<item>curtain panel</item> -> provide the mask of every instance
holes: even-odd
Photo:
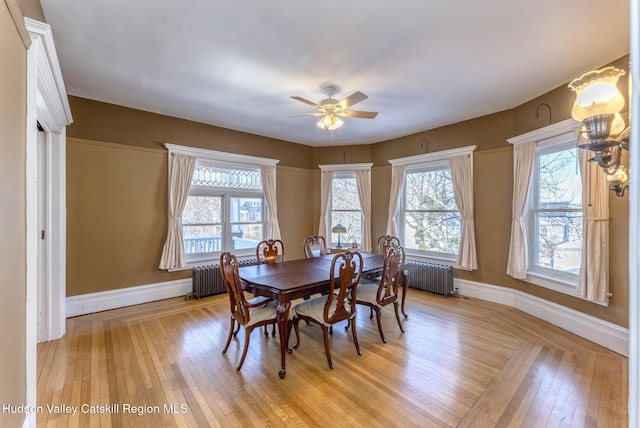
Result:
[[[269,210],[269,217],[268,222],[271,239],[281,239],[281,233],[278,218],[277,209],[276,186],[276,165],[260,165],[260,169],[263,188],[263,192],[266,203]]]
[[[536,142],[519,144],[514,147],[514,181],[512,215],[511,234],[507,268],[507,274],[517,279],[526,279],[527,261],[527,253],[524,217],[528,199],[530,182],[535,158],[535,154]]]
[[[362,251],[367,252],[371,251],[372,242],[371,235],[371,175],[370,170],[356,170],[356,179],[360,203],[364,219],[362,226],[362,242],[360,246]]]
[[[403,190],[406,165],[402,164],[397,165],[392,165],[392,174],[391,179],[390,194],[387,223],[386,234],[392,236],[397,236],[398,230],[396,216],[399,206],[400,196]]]
[[[457,259],[457,263],[461,268],[469,270],[477,270],[477,260],[475,236],[474,204],[473,191],[473,159],[471,154],[449,158],[449,165],[451,170],[454,192],[454,198],[462,219],[462,230],[461,237]]]
[[[159,269],[169,269],[185,266],[185,255],[181,222],[181,217],[186,204],[196,161],[196,157],[177,153],[171,153],[170,156],[171,167],[169,177],[169,183],[168,198],[169,202],[168,225],[168,230],[166,240],[163,247]]]
[[[321,170],[321,192],[320,211],[320,215],[318,233],[319,236],[323,236],[329,243],[331,238],[327,234],[326,226],[326,217],[328,208],[328,204],[331,191],[333,176],[333,171],[329,170]]]
[[[608,207],[609,195],[609,186],[605,175],[596,163],[587,161],[593,153],[579,149],[579,160],[582,184],[583,230],[581,260],[576,292],[578,297],[591,301],[604,302],[608,301],[609,283],[609,211]]]

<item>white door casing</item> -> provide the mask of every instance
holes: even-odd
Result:
[[[37,370],[37,341],[42,340],[51,340],[59,338],[65,334],[66,266],[66,126],[73,122],[50,26],[25,17],[25,24],[32,41],[27,53],[26,185],[26,258],[27,262],[26,283],[26,405],[33,409],[36,404]],[[44,145],[47,155],[42,161],[46,163],[44,181],[47,194],[39,205],[38,158],[38,122],[44,130]],[[43,254],[46,260],[39,260],[39,242],[41,235],[38,222],[38,215],[41,203],[45,205],[42,209],[48,226],[46,244]],[[42,290],[47,294],[42,305],[38,305],[39,271],[43,274]],[[29,413],[24,424],[35,426],[35,414]],[[41,329],[38,325],[40,309],[42,312]]]

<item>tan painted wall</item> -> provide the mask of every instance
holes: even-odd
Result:
[[[19,6],[24,16],[42,22],[46,22],[42,7],[39,0],[16,0],[16,2]]]
[[[207,125],[195,122],[76,97],[69,97],[70,107],[74,117],[74,123],[68,128],[67,135],[71,137],[151,148],[162,149],[164,143],[174,144],[268,158],[280,159],[279,166],[288,166],[312,169],[312,148],[303,145]]]
[[[628,246],[628,199],[611,196],[611,290],[614,294],[609,307],[593,304],[511,278],[505,274],[509,242],[513,172],[512,149],[506,139],[549,124],[548,110],[539,109],[539,117],[535,117],[536,107],[543,102],[551,106],[553,123],[568,118],[574,95],[563,85],[514,109],[372,145],[313,148],[78,98],[70,98],[75,121],[67,133],[72,136],[117,143],[109,146],[130,145],[156,150],[165,142],[281,159],[278,169],[278,203],[282,235],[287,245],[287,259],[302,258],[301,239],[318,231],[320,180],[318,164],[375,162],[372,172],[372,234],[374,238],[386,232],[387,212],[391,171],[388,160],[423,153],[470,145],[478,145],[474,158],[475,202],[479,269],[474,272],[456,271],[456,277],[517,289],[623,326],[627,326],[628,264],[626,253]],[[68,241],[69,252],[86,258],[74,261],[69,257],[69,295],[155,282],[188,276],[188,272],[169,274],[157,269],[161,242],[165,234],[166,176],[166,156],[157,157],[155,150],[144,152],[139,162],[119,162],[121,155],[96,149],[95,143],[82,157],[74,158],[77,154],[70,148],[68,167],[70,176],[85,168],[84,163],[93,164],[95,187],[111,194],[111,206],[103,206],[103,212],[110,212],[121,220],[116,223],[110,217],[93,224],[82,211],[94,212],[92,198],[83,196],[91,190],[85,186],[69,185],[68,212],[79,216]],[[105,225],[103,235],[111,235],[115,228],[124,228],[123,236],[140,240],[138,252],[145,248],[153,248],[148,256],[113,257],[108,255],[120,251],[121,242],[115,242],[105,249],[99,266],[93,266],[84,253],[93,246],[91,227]],[[130,220],[119,197],[127,188],[127,181],[135,171],[134,166],[143,164],[151,170],[152,183],[146,183],[141,191],[155,193],[156,200],[149,195]],[[90,282],[93,269],[103,273],[96,284]],[[615,64],[624,68],[629,59],[621,58]],[[110,171],[103,162],[118,166]],[[139,225],[143,218],[148,220],[146,228]],[[100,161],[92,160],[94,156],[103,156]],[[114,181],[117,189],[109,191]]]
[[[2,241],[0,248],[0,329],[0,403],[18,405],[26,403],[26,261],[25,180],[26,110],[26,50],[6,3],[2,1],[0,8],[0,92],[0,168],[0,237]],[[6,413],[2,412],[0,416],[0,426],[22,426],[25,414]]]

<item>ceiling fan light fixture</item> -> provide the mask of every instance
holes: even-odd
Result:
[[[340,118],[332,114],[324,114],[316,124],[320,128],[324,130],[334,130],[340,128],[344,123]]]

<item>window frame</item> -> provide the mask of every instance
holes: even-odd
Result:
[[[397,209],[395,216],[398,229],[398,236],[403,244],[401,236],[404,236],[404,214],[402,214],[405,202],[406,184],[406,174],[417,169],[426,168],[436,169],[438,165],[443,166],[450,170],[449,159],[457,156],[466,155],[471,155],[477,149],[477,145],[471,145],[458,148],[451,149],[394,159],[387,161],[394,166],[405,166],[403,181]],[[405,247],[405,253],[413,259],[427,261],[442,264],[449,265],[455,268],[462,269],[457,263],[458,254],[451,255],[444,253],[426,252],[428,251],[411,249]]]
[[[526,209],[525,216],[525,238],[527,247],[527,266],[526,277],[523,281],[564,294],[576,297],[577,279],[577,274],[574,279],[566,275],[559,275],[552,272],[548,272],[532,269],[530,261],[532,256],[532,235],[530,229],[530,207],[534,183],[534,170],[532,173]],[[569,119],[517,136],[507,140],[510,144],[515,145],[531,142],[535,142],[536,146],[536,163],[539,150],[571,144],[577,147],[577,138],[576,131],[581,129],[581,124],[573,119]]]
[[[318,165],[321,171],[332,171],[333,175],[332,179],[349,174],[352,174],[357,184],[357,172],[359,171],[366,170],[369,175],[369,200],[371,200],[371,169],[374,163],[364,163],[348,164],[330,164]],[[332,198],[333,182],[332,180],[331,187],[330,194],[328,195],[327,208],[325,215],[325,230],[327,245],[329,248],[337,246],[337,241],[332,242],[332,232],[331,232],[333,225],[331,224],[332,210]],[[366,234],[364,213],[361,205],[361,235],[358,244],[359,248],[362,249],[365,232]],[[343,248],[350,243],[341,241]],[[357,191],[355,197],[359,199],[359,195]],[[371,228],[371,224],[368,224],[369,228]],[[370,243],[371,245],[375,245],[375,243]]]
[[[578,274],[574,274],[540,266],[534,264],[535,258],[538,248],[538,243],[536,227],[536,213],[546,211],[539,207],[539,202],[538,200],[540,184],[539,170],[539,160],[540,156],[570,149],[578,150],[576,138],[570,138],[564,141],[555,141],[551,143],[540,143],[536,145],[534,165],[532,173],[527,206],[525,215],[527,240],[527,276],[531,275],[532,279],[537,278],[538,280],[545,279],[548,287],[552,286],[549,282],[556,283],[555,287],[558,288],[572,287],[573,295],[577,286]],[[582,205],[579,209],[556,209],[552,211],[579,212],[582,216]],[[576,160],[579,163],[579,153]],[[579,164],[575,167],[579,168]]]
[[[229,251],[224,243],[230,243],[231,235],[230,210],[230,198],[235,197],[260,197],[262,201],[262,215],[263,239],[269,236],[270,214],[267,202],[264,195],[264,182],[263,187],[260,191],[248,189],[217,188],[205,186],[190,186],[189,197],[196,194],[204,196],[223,196],[223,219],[223,241],[222,250],[210,253],[185,254],[185,266],[175,268],[168,271],[186,270],[194,267],[217,262],[222,251]],[[196,157],[196,162],[211,165],[249,169],[259,169],[263,165],[276,165],[280,160],[204,149],[165,143],[164,145],[169,152],[168,173],[170,178],[171,169],[172,153],[178,153]],[[255,257],[255,248],[245,248],[247,249],[233,250],[234,254],[240,258],[248,258]],[[169,179],[167,183],[168,188],[171,183]],[[224,224],[229,224],[225,230]]]
[[[414,212],[437,213],[457,213],[460,217],[460,213],[458,209],[454,210],[406,210],[407,176],[412,173],[431,172],[441,170],[447,170],[451,173],[449,165],[448,159],[438,159],[430,162],[408,166],[405,170],[402,192],[400,196],[400,201],[397,216],[398,232],[398,236],[403,243],[405,234],[406,216],[407,211]],[[451,264],[455,264],[458,253],[447,253],[410,248],[405,245],[405,252],[409,255],[415,256],[440,262],[447,262]]]
[[[336,212],[356,212],[356,210],[351,210],[333,209],[333,184],[336,179],[353,179],[356,183],[356,188],[357,186],[356,170],[350,171],[338,171],[334,172],[328,203],[326,220],[327,224],[327,233],[330,238],[326,240],[329,247],[337,247],[338,241],[333,241],[332,227],[336,225],[332,223],[333,213]],[[363,239],[364,213],[361,206],[359,211],[360,215],[360,235],[357,242],[360,247]],[[342,247],[351,246],[352,242],[344,241],[341,237],[341,243]],[[355,197],[360,205],[359,196],[356,189]]]

